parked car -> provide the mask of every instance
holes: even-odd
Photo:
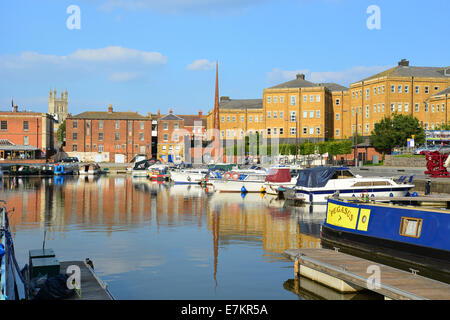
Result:
[[[440,151],[438,150],[442,147],[439,145],[429,145],[429,146],[416,149],[414,153],[415,154],[422,154],[422,155],[426,153],[427,152]]]
[[[68,163],[80,162],[78,161],[80,160],[76,157],[67,157],[69,158],[65,158],[61,160],[61,162]]]

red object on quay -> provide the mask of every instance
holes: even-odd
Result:
[[[446,167],[444,165],[448,157],[448,154],[443,154],[438,151],[434,151],[432,152],[425,152],[427,163],[426,168],[427,166],[427,171],[425,171],[425,174],[429,175],[434,178],[450,177],[450,173],[448,172]]]

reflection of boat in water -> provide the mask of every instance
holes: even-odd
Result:
[[[450,212],[446,210],[430,209],[419,207],[393,205],[378,203],[352,202],[329,198],[326,219],[322,226],[321,238],[324,245],[328,247],[336,246],[345,249],[370,253],[375,255],[389,258],[390,262],[396,264],[401,269],[415,268],[423,275],[450,283],[450,238],[448,234],[450,223]]]
[[[262,199],[263,194],[258,194],[254,193],[250,194],[228,193],[222,193],[214,192],[209,197],[209,203],[213,205],[232,204],[237,204],[235,203],[243,204],[247,207],[257,206],[260,207],[262,206]]]
[[[336,193],[344,194],[350,196],[356,197],[362,194],[367,194],[371,197],[404,197],[414,185],[412,184],[398,184],[392,178],[374,177],[363,177],[354,175],[347,167],[315,167],[315,168],[307,169],[300,171],[295,188],[285,190],[286,198],[294,200],[301,200],[308,203],[326,203],[328,197]]]
[[[169,196],[176,196],[174,195],[181,196],[200,196],[204,195],[205,191],[204,190],[200,185],[182,184],[175,184],[168,187]]]
[[[265,193],[263,197],[264,204],[268,207],[273,208],[284,208],[285,206],[286,200],[282,199],[281,199],[277,196],[270,194]]]
[[[284,282],[283,285],[284,289],[293,293],[297,295],[301,298],[307,300],[382,300],[385,298],[382,296],[374,293],[370,291],[361,291],[353,293],[342,293],[327,287],[317,282],[304,277],[297,277],[294,279],[290,279]]]

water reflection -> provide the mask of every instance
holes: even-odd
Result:
[[[99,177],[81,176],[62,176],[53,178],[14,177],[1,180],[1,196],[15,212],[10,218],[17,245],[16,251],[22,251],[21,260],[25,262],[27,250],[37,246],[45,228],[49,245],[62,255],[61,259],[83,259],[87,256],[93,259],[99,274],[108,282],[116,297],[124,299],[209,299],[213,298],[236,299],[292,299],[299,298],[288,291],[280,289],[280,285],[293,275],[292,264],[282,255],[285,250],[295,248],[320,248],[319,232],[321,223],[325,216],[325,208],[300,207],[290,207],[288,203],[273,196],[256,194],[222,194],[203,189],[199,186],[170,185],[124,176]],[[178,285],[170,287],[170,283]]]

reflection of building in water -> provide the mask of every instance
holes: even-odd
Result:
[[[17,227],[24,228],[36,228],[38,224],[41,228],[45,226],[50,238],[53,231],[64,231],[67,224],[78,224],[87,225],[100,224],[110,233],[116,225],[137,226],[153,220],[158,224],[174,224],[185,220],[190,221],[194,220],[200,227],[203,213],[205,209],[205,200],[197,196],[169,196],[168,191],[163,185],[153,184],[149,181],[142,184],[133,183],[129,177],[102,178],[80,177],[64,177],[63,181],[52,178],[34,178],[28,177],[5,179],[1,182],[1,199],[7,201],[7,208],[15,210],[10,219],[13,230]]]

